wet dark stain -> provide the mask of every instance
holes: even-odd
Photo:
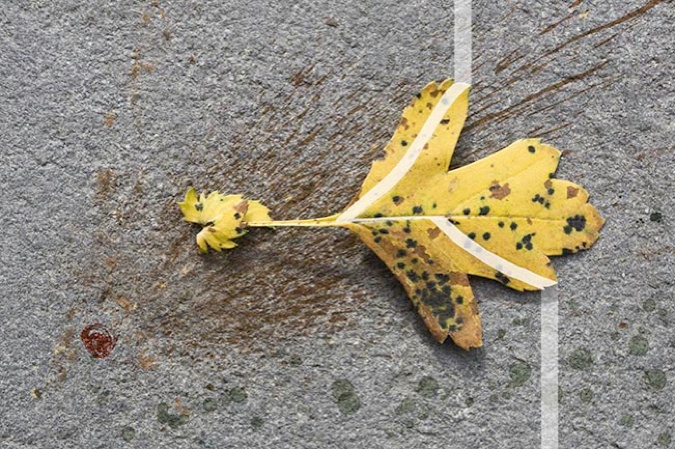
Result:
[[[114,348],[118,340],[118,337],[114,335],[101,323],[94,323],[87,326],[81,331],[80,336],[82,342],[89,353],[94,358],[99,359],[108,357]]]

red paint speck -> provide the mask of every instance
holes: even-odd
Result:
[[[85,347],[93,358],[104,358],[110,355],[117,342],[118,337],[111,334],[103,324],[99,323],[95,323],[87,326],[81,332],[80,337]]]

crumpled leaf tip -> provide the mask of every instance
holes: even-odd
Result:
[[[231,240],[247,234],[246,226],[248,222],[259,221],[270,221],[269,210],[258,201],[245,200],[242,195],[224,195],[216,191],[209,193],[203,192],[198,195],[195,187],[190,187],[186,193],[184,201],[178,203],[185,221],[203,225],[203,228],[196,237],[196,243],[202,253],[206,253],[209,247],[219,252],[225,249],[230,249],[238,246]]]

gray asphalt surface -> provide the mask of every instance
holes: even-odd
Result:
[[[452,75],[452,1],[386,2],[91,1],[3,1],[0,12],[0,184],[4,197],[0,219],[0,448],[419,448],[537,448],[539,440],[539,294],[518,294],[490,281],[471,280],[482,311],[485,348],[468,353],[433,341],[392,274],[354,237],[339,230],[260,230],[244,238],[241,247],[224,255],[200,255],[194,244],[195,229],[183,223],[175,203],[190,185],[263,199],[277,218],[321,216],[341,210],[358,190],[372,160],[388,140],[408,100],[428,81]],[[469,119],[452,165],[469,163],[526,136],[539,136],[565,151],[557,176],[582,184],[607,220],[600,240],[589,252],[553,260],[560,280],[560,448],[675,448],[674,221],[675,200],[673,4],[655,1],[496,2],[474,1],[474,86]],[[101,323],[120,338],[109,357],[94,360],[82,345],[79,332],[92,323]]]

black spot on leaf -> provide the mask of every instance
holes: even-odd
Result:
[[[503,284],[506,284],[510,282],[510,280],[507,276],[500,272],[496,272],[495,277],[497,280]]]
[[[576,215],[573,217],[571,217],[567,219],[568,226],[569,226],[577,231],[581,231],[585,228],[586,224],[586,219],[584,216],[580,215]],[[568,234],[570,232],[564,231]]]

